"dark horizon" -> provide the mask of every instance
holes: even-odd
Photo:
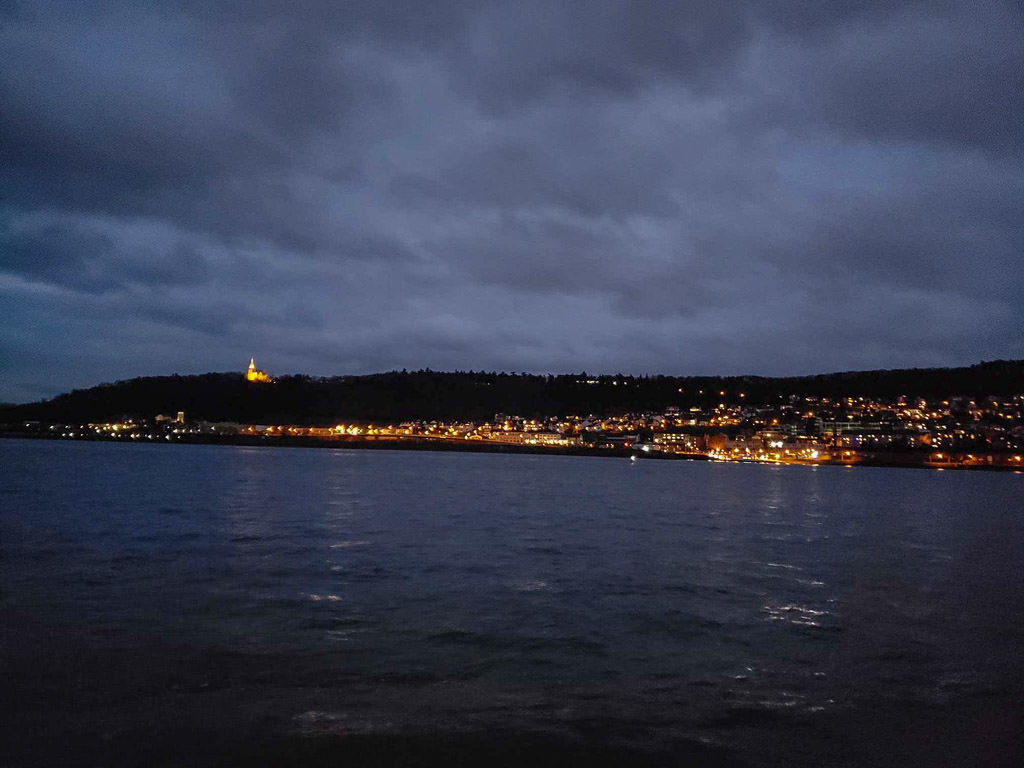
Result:
[[[767,375],[755,373],[727,374],[674,374],[661,372],[629,373],[622,371],[609,372],[589,371],[513,371],[474,369],[461,369],[441,370],[428,367],[419,369],[395,368],[385,371],[323,375],[305,372],[282,372],[270,370],[257,361],[258,366],[275,379],[306,378],[316,380],[335,380],[382,377],[394,374],[432,374],[442,376],[459,375],[549,377],[562,378],[584,375],[594,379],[613,379],[617,377],[636,380],[647,378],[731,380],[755,380],[769,382],[883,374],[945,372],[964,372],[989,366],[1006,365],[1024,365],[1024,359],[1016,360],[980,360],[961,366],[901,367],[886,369],[871,369],[820,371],[799,374]],[[121,379],[109,379],[71,388],[41,399],[19,402],[0,402],[0,406],[15,407],[43,404],[72,393],[143,380],[166,380],[176,378],[196,378],[210,376],[244,376],[244,369],[234,370],[207,371],[191,373],[174,373],[147,374]]]

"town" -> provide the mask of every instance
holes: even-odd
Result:
[[[995,469],[1024,471],[1024,394],[978,399],[963,396],[940,400],[903,396],[884,398],[792,395],[778,403],[745,404],[746,392],[698,392],[710,404],[690,407],[669,406],[660,412],[556,415],[540,418],[498,412],[489,420],[411,420],[388,424],[352,420],[328,426],[241,423],[233,421],[190,420],[184,411],[116,421],[76,424],[27,421],[5,427],[5,436],[37,437],[76,440],[198,442],[346,447],[512,451],[781,464],[914,466],[941,469]],[[251,386],[273,385],[274,381],[251,362],[245,377]],[[579,379],[577,385],[598,385],[598,379]]]

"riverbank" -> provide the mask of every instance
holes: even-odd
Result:
[[[235,445],[253,447],[351,449],[458,452],[634,458],[662,460],[712,461],[811,466],[860,466],[920,469],[1024,472],[1024,464],[1018,456],[1009,454],[976,454],[956,453],[938,454],[920,451],[908,452],[878,452],[842,451],[831,457],[823,456],[814,460],[761,460],[749,458],[730,458],[693,452],[683,453],[659,450],[645,451],[630,447],[552,446],[450,438],[414,436],[365,436],[343,435],[322,437],[256,434],[211,435],[181,434],[126,436],[115,438],[84,433],[71,437],[38,433],[9,432],[0,432],[0,439],[22,439],[112,443]]]

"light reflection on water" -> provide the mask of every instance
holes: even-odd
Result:
[[[1017,572],[1023,553],[1019,479],[1005,475],[649,461],[401,452],[97,445],[1,441],[5,501],[0,530],[5,577],[3,606],[29,610],[43,620],[215,648],[290,654],[315,678],[324,673],[485,683],[495,696],[548,697],[546,684],[558,683],[573,712],[615,719],[627,700],[640,716],[693,733],[738,707],[813,715],[882,699],[929,705],[954,691],[960,697],[1020,680],[1021,588]],[[463,710],[457,716],[486,723],[487,712]]]

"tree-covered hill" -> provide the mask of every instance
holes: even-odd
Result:
[[[669,406],[689,407],[720,402],[777,403],[791,396],[894,398],[899,395],[932,398],[1002,396],[1024,393],[1024,360],[986,362],[964,368],[861,371],[786,378],[746,377],[593,376],[585,373],[553,376],[499,373],[414,371],[328,378],[286,375],[272,384],[250,384],[240,373],[214,373],[191,376],[146,377],[77,390],[44,402],[0,407],[0,424],[30,420],[77,423],[106,421],[128,416],[148,418],[184,410],[190,420],[235,421],[246,423],[322,425],[356,421],[392,423],[415,419],[472,420],[489,419],[497,412],[527,416],[607,414],[662,410]]]

